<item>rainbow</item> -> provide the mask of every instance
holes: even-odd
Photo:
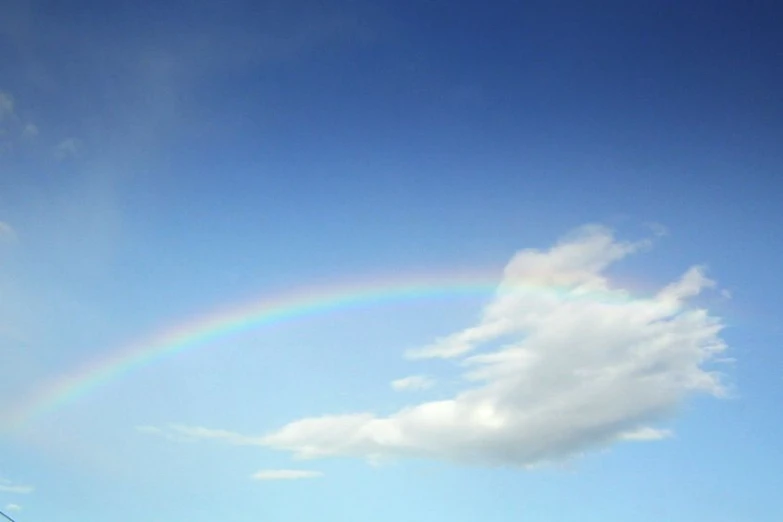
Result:
[[[125,374],[158,360],[208,345],[213,341],[246,331],[328,312],[422,299],[469,297],[491,297],[499,288],[498,278],[479,275],[461,275],[449,277],[429,277],[401,280],[387,279],[380,283],[367,282],[307,288],[268,298],[264,298],[192,318],[173,327],[165,328],[152,335],[95,359],[41,387],[13,411],[7,424],[11,433],[22,431],[38,420],[90,393]],[[574,289],[525,283],[513,286],[514,291],[557,294],[561,298],[572,298]],[[583,296],[604,301],[628,301],[628,295],[622,291],[606,291]]]

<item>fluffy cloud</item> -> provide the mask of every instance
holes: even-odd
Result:
[[[582,304],[584,309],[601,304],[599,300],[627,299],[623,290],[610,291],[607,279],[601,274],[610,264],[649,245],[648,241],[632,243],[615,241],[609,230],[596,226],[586,226],[547,251],[530,249],[518,252],[507,265],[494,300],[486,307],[478,324],[454,333],[420,349],[409,351],[406,355],[412,359],[435,358],[451,358],[463,356],[481,344],[513,335],[529,333],[544,326],[552,326],[552,320],[558,320],[563,311]]]
[[[10,503],[5,506],[5,510],[9,512],[18,512],[22,510],[22,508],[19,504]]]
[[[464,389],[449,399],[418,403],[385,417],[369,413],[322,416],[297,420],[266,436],[250,437],[226,431],[178,427],[193,437],[215,439],[234,444],[259,445],[289,451],[301,458],[348,456],[374,460],[401,457],[432,458],[472,465],[531,466],[564,459],[620,441],[651,441],[670,437],[672,433],[654,426],[670,417],[684,400],[694,394],[723,395],[722,379],[708,367],[727,348],[719,336],[723,324],[706,310],[686,305],[685,300],[714,285],[698,265],[655,295],[640,298],[612,285],[605,272],[612,263],[649,247],[649,242],[624,242],[616,240],[611,231],[598,225],[582,228],[546,250],[522,250],[508,264],[494,297],[485,307],[476,323],[407,354],[412,359],[433,358],[455,360],[463,370]]]
[[[420,375],[414,375],[394,380],[390,383],[393,389],[398,391],[417,390],[423,390],[431,388],[436,383],[433,379]]]
[[[262,470],[255,473],[250,477],[256,480],[291,480],[317,478],[322,477],[324,473],[311,470],[300,470],[280,469],[278,470]]]

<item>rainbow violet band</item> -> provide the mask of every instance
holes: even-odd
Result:
[[[575,293],[573,288],[529,284],[499,285],[498,278],[482,276],[436,277],[429,276],[425,278],[319,287],[312,287],[215,311],[163,329],[148,337],[107,353],[44,385],[13,411],[8,424],[12,432],[20,431],[34,422],[127,373],[161,359],[207,345],[213,341],[253,329],[334,311],[425,299],[453,298],[474,296],[489,298],[497,292],[523,292],[554,295],[562,299],[585,298],[607,302],[626,302],[631,299],[625,291],[618,290],[584,293]]]

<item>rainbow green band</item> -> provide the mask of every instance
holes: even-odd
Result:
[[[151,337],[110,352],[104,357],[97,358],[41,388],[11,413],[10,423],[6,424],[12,433],[25,429],[37,420],[59,409],[124,374],[162,358],[207,345],[214,340],[253,329],[337,310],[373,306],[392,302],[465,296],[490,296],[499,289],[497,277],[473,276],[435,277],[335,286],[307,289],[249,303],[197,317],[173,327],[166,328]],[[525,283],[514,287],[514,291],[555,294],[563,298],[573,298],[572,288],[537,286]],[[605,301],[629,301],[624,291],[604,291],[578,296]]]

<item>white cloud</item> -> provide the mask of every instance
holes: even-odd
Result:
[[[192,442],[195,440],[191,437],[187,437],[180,434],[173,430],[160,428],[152,426],[136,426],[136,431],[140,433],[159,436],[173,442]]]
[[[36,137],[39,133],[38,127],[31,123],[25,125],[20,136],[24,139],[31,139]]]
[[[608,230],[600,226],[590,225],[579,229],[547,251],[528,249],[517,253],[507,265],[494,300],[484,311],[481,321],[476,325],[442,338],[424,348],[408,351],[407,356],[412,359],[435,358],[452,358],[465,355],[481,343],[520,333],[540,322],[544,315],[582,296],[608,292],[607,281],[601,274],[610,264],[649,245],[648,241],[634,242],[617,242]],[[540,292],[530,292],[529,288],[540,288]],[[617,298],[623,294],[617,291]]]
[[[56,158],[60,160],[77,157],[79,155],[81,148],[81,141],[72,137],[63,140],[55,146],[54,151]]]
[[[176,427],[177,432],[234,444],[261,445],[291,452],[301,458],[344,456],[364,458],[371,462],[402,457],[431,458],[467,464],[529,467],[562,460],[621,441],[652,441],[670,437],[673,433],[653,427],[671,416],[687,397],[698,393],[720,396],[725,392],[720,377],[707,368],[727,348],[719,336],[723,324],[706,310],[687,306],[684,300],[715,284],[698,265],[651,297],[635,297],[623,289],[612,286],[605,271],[613,263],[650,245],[646,242],[619,242],[606,227],[586,226],[547,250],[522,250],[508,264],[495,296],[485,307],[478,322],[407,355],[416,358],[458,358],[466,387],[450,399],[418,403],[387,416],[364,413],[315,417],[295,421],[268,435],[250,437],[222,430]]]
[[[691,268],[677,281],[667,286],[660,291],[658,295],[659,299],[676,303],[699,294],[703,288],[714,288],[717,284],[705,276],[705,268],[701,266],[696,266]]]
[[[291,480],[317,478],[322,477],[323,473],[318,471],[306,470],[278,469],[280,470],[262,470],[255,473],[250,477],[256,480]]]
[[[420,375],[414,375],[394,380],[390,383],[393,389],[398,391],[413,390],[423,390],[431,388],[436,383],[433,379]]]
[[[22,506],[12,503],[10,503],[5,506],[5,510],[9,512],[18,512],[22,510]]]
[[[623,290],[612,287],[604,271],[612,263],[648,245],[644,243],[616,242],[610,230],[594,226],[584,228],[547,251],[527,250],[518,253],[508,265],[496,296],[485,308],[479,323],[450,335],[412,354],[416,357],[463,357],[464,376],[472,385],[450,399],[420,403],[384,417],[367,414],[328,416],[298,420],[263,438],[264,445],[292,452],[300,457],[352,456],[370,459],[397,457],[427,457],[472,464],[528,466],[562,459],[621,440],[658,440],[671,433],[649,427],[672,414],[681,401],[693,393],[723,394],[720,378],[703,367],[726,348],[718,335],[723,325],[705,310],[685,308],[683,300],[714,284],[699,267],[692,268],[680,279],[651,298],[634,298]],[[485,343],[503,341],[503,347],[465,357]]]

